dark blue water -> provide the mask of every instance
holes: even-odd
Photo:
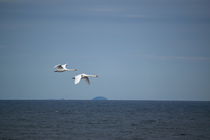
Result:
[[[21,140],[154,140],[210,140],[210,102],[186,102],[164,101],[68,101],[64,100],[62,101],[0,101],[0,139],[5,140],[12,140],[16,139]]]

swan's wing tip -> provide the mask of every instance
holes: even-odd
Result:
[[[85,79],[85,80],[88,84],[89,85],[90,85],[90,81],[88,77],[83,78]]]

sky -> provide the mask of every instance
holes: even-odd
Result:
[[[210,5],[210,1],[206,0],[33,0],[0,0],[0,99],[27,99],[31,100],[36,99],[57,99],[80,100],[89,100],[97,96],[104,96],[111,100],[185,100],[210,101]],[[75,86],[72,77],[80,73],[95,74],[100,76],[97,78],[91,78],[91,84],[90,86],[83,81],[79,84]],[[55,73],[53,67],[58,64],[65,64],[66,62],[70,68],[76,68],[80,71],[74,72]]]

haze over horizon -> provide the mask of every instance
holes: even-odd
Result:
[[[0,0],[0,100],[5,99],[71,99],[88,100],[98,96],[103,96],[111,100],[187,100],[210,101],[210,7],[210,1],[206,0],[108,0],[38,0],[34,1],[24,0]],[[100,76],[97,78],[92,78],[90,87],[83,80],[79,85],[74,85],[72,77],[79,73],[96,74]],[[74,72],[55,73],[53,67],[58,64],[63,64],[68,63],[70,68],[76,68],[80,71]]]

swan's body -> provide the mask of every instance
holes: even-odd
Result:
[[[54,68],[56,69],[55,72],[59,72],[72,71],[77,71],[77,69],[68,69],[67,66],[69,65],[65,64],[62,65],[60,64],[56,65]]]
[[[79,83],[81,79],[84,79],[89,85],[90,83],[89,77],[98,77],[98,75],[92,75],[84,74],[85,73],[77,75],[74,77],[72,78],[75,79],[74,83],[77,84]]]

